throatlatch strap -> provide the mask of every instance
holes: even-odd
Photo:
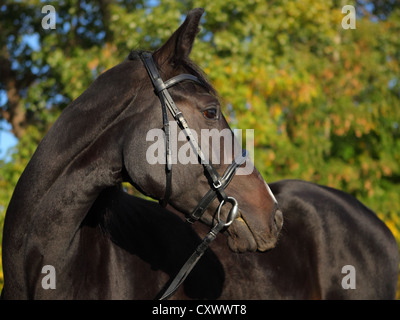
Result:
[[[164,194],[164,196],[159,202],[161,206],[166,207],[171,193],[172,173],[172,154],[170,144],[170,129],[167,111],[166,110],[165,105],[162,105],[163,117],[163,130],[165,134],[165,140],[166,162],[166,186]]]

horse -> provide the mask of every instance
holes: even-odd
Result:
[[[213,228],[218,220],[218,231],[228,234],[228,246],[238,252],[269,250],[275,246],[283,223],[282,214],[269,187],[256,169],[245,175],[234,174],[251,160],[243,154],[239,157],[230,152],[231,163],[209,164],[204,154],[215,150],[214,141],[205,147],[194,136],[193,132],[199,132],[203,129],[227,130],[234,136],[222,114],[217,94],[202,71],[189,58],[204,9],[198,8],[189,12],[184,22],[161,47],[153,52],[135,50],[123,62],[103,73],[76,99],[64,110],[40,143],[17,183],[5,216],[3,235],[3,260],[4,282],[2,297],[6,299],[63,299],[86,298],[81,295],[82,287],[90,277],[86,272],[90,267],[81,260],[88,239],[82,230],[82,225],[94,203],[103,195],[103,191],[127,181],[144,194],[168,204],[188,217],[192,222],[198,220]],[[184,133],[199,163],[172,163],[169,145],[169,126],[170,113]],[[150,164],[146,154],[152,144],[146,139],[148,131],[154,128],[162,128],[165,133],[166,163]],[[110,276],[114,252],[101,254],[102,259],[109,259],[109,263],[96,265],[104,276]],[[56,289],[49,289],[43,282],[43,274],[49,267],[54,273]],[[223,155],[228,151],[223,140],[218,151]],[[97,297],[103,297],[104,287]],[[218,208],[218,219],[215,214]]]
[[[43,140],[17,185],[6,216],[3,246],[5,284],[2,298],[71,299],[154,299],[160,295],[215,220],[214,213],[218,206],[219,195],[200,218],[202,224],[189,225],[182,220],[182,214],[187,215],[210,186],[200,166],[173,164],[179,168],[179,176],[173,175],[170,189],[163,165],[150,166],[144,160],[143,127],[162,127],[164,122],[152,108],[160,105],[151,91],[151,83],[138,53],[134,51],[125,62],[102,75],[87,91],[66,109]],[[240,214],[226,230],[214,240],[172,299],[391,299],[395,297],[399,258],[397,245],[389,230],[372,211],[344,192],[302,181],[286,180],[266,185],[256,169],[250,176],[234,176],[225,191],[240,201]],[[189,114],[191,127],[198,129],[212,125],[220,129],[228,127],[220,112],[212,90],[196,66],[187,61],[203,10],[196,9],[189,13],[184,23],[161,48],[151,55],[165,79],[188,72],[205,82],[200,85],[183,82],[169,89],[185,115]],[[168,203],[169,212],[158,204],[131,196],[121,190],[119,183],[125,179],[145,194]],[[57,274],[56,289],[43,289],[43,265],[52,265]],[[355,282],[349,287],[342,268],[351,266]],[[92,123],[93,113],[103,115],[96,123]],[[210,99],[205,109],[197,100]],[[223,207],[222,216],[228,218],[231,211]],[[112,94],[108,92],[110,82],[123,86],[112,87]],[[203,110],[211,110],[209,120]],[[199,183],[193,188],[194,181]]]

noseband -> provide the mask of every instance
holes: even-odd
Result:
[[[208,161],[205,157],[197,141],[194,137],[182,113],[177,107],[168,91],[169,88],[183,81],[191,81],[206,88],[205,83],[195,76],[190,74],[180,74],[164,82],[159,73],[151,53],[147,52],[141,52],[140,57],[151,79],[156,94],[161,102],[163,117],[163,129],[165,133],[166,161],[166,187],[164,198],[159,201],[165,207],[171,195],[172,155],[170,145],[170,132],[167,108],[179,126],[186,136],[200,163],[204,168],[204,172],[210,186],[209,191],[205,194],[196,207],[186,218],[188,222],[193,223],[201,218],[202,215],[215,198],[218,197],[220,204],[217,210],[217,223],[206,236],[198,247],[179,272],[161,298],[166,299],[172,295],[183,282],[194,266],[217,235],[224,227],[228,227],[238,215],[238,204],[235,198],[226,196],[225,188],[229,185],[239,166],[245,162],[248,153],[244,149],[241,156],[230,164],[221,177],[215,169]],[[229,202],[232,206],[226,221],[221,220],[220,213],[222,206]]]

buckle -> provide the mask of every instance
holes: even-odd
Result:
[[[219,179],[215,182],[213,182],[213,185],[214,189],[219,189],[222,185],[221,179],[220,181]]]

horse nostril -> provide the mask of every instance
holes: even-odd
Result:
[[[283,215],[282,213],[279,209],[275,211],[274,220],[277,230],[278,234],[279,233],[283,225]]]

